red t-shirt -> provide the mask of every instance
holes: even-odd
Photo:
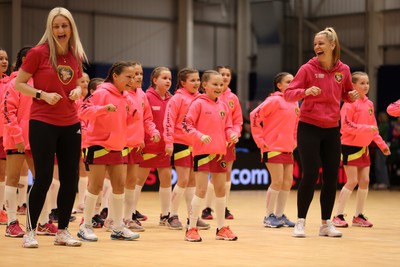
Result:
[[[21,67],[25,72],[32,74],[33,82],[35,88],[50,93],[55,92],[63,97],[56,105],[50,105],[46,102],[42,100],[33,99],[31,108],[30,119],[32,119],[59,126],[65,126],[72,125],[79,122],[75,102],[69,99],[69,92],[77,87],[77,80],[82,76],[82,72],[73,54],[69,51],[67,55],[57,57],[57,72],[54,70],[49,61],[49,48],[47,43],[37,46],[29,50],[25,59]]]

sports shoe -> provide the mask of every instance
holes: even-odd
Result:
[[[84,203],[80,203],[80,205],[79,203],[76,209],[75,208],[75,213],[83,213],[84,211],[84,207],[85,207]]]
[[[292,236],[295,237],[305,237],[305,219],[303,218],[301,218],[297,220],[295,224],[294,229]]]
[[[319,235],[321,236],[338,237],[342,237],[342,233],[336,229],[331,220],[327,220],[326,223],[327,224],[323,224],[320,226]]]
[[[8,226],[6,227],[6,231],[5,236],[8,237],[22,237],[26,234],[25,233],[20,226],[18,220],[17,220],[10,222]]]
[[[353,226],[368,227],[372,227],[373,225],[363,214],[359,214],[357,217],[353,217],[352,224]]]
[[[125,219],[123,220],[126,227],[127,228],[131,230],[138,231],[136,232],[141,232],[145,231],[145,228],[141,225],[140,221],[136,220],[125,220]]]
[[[170,213],[167,214],[169,215],[164,215],[163,217],[161,213],[160,216],[159,224],[161,226],[166,226],[167,224],[167,223]]]
[[[167,225],[169,229],[177,230],[181,230],[183,228],[182,224],[179,220],[178,215],[174,215],[170,217],[167,221]]]
[[[235,218],[234,217],[230,212],[228,208],[226,206],[225,211],[225,219],[231,220]]]
[[[196,224],[197,229],[200,230],[208,230],[210,228],[210,224],[208,224],[203,221],[199,218],[198,217]],[[189,219],[187,219],[186,229],[189,229]]]
[[[147,216],[142,214],[141,214],[137,209],[135,214],[136,216],[135,220],[136,219],[140,221],[145,221],[149,218]],[[132,218],[134,221],[134,214],[132,214]]]
[[[52,209],[49,215],[49,220],[53,221],[54,223],[58,223],[58,209],[56,208],[57,209]],[[71,215],[69,221],[70,222],[72,222],[76,220],[76,216]]]
[[[266,215],[264,218],[263,223],[265,227],[272,228],[278,228],[283,226],[284,224],[281,220],[277,219],[277,217],[272,213],[267,217]]]
[[[29,231],[23,236],[23,240],[22,247],[27,248],[38,248],[38,243],[36,239],[36,235],[35,231]]]
[[[0,225],[7,225],[8,223],[8,217],[6,211],[2,210],[0,210]]]
[[[55,237],[54,244],[55,245],[61,245],[74,247],[78,247],[82,245],[82,242],[73,238],[73,237],[69,232],[67,228],[63,229],[65,230],[59,230]]]
[[[79,229],[77,235],[77,236],[83,240],[93,242],[98,241],[98,238],[94,232],[93,227],[92,225],[88,225],[84,223],[82,223],[79,227]]]
[[[104,223],[104,227],[108,233],[109,232],[112,230],[114,223],[115,222],[111,219],[107,218],[108,219],[105,219]]]
[[[295,223],[291,221],[287,218],[285,214],[284,215],[283,213],[281,217],[277,217],[278,221],[279,219],[283,224],[283,226],[288,227],[294,227],[295,225]]]
[[[47,224],[41,225],[39,222],[37,229],[37,235],[49,235],[54,236],[57,234],[58,228],[50,219]]]
[[[229,227],[230,226],[225,226],[220,229],[216,231],[216,240],[236,241],[238,238],[237,236],[233,234],[233,233]]]
[[[27,206],[26,203],[23,203],[22,206],[18,206],[17,213],[19,215],[26,215]]]
[[[93,228],[102,228],[104,225],[104,220],[100,217],[101,216],[97,214],[92,218],[92,222]]]
[[[201,218],[207,220],[212,220],[213,218],[212,211],[214,211],[210,208],[209,207],[205,208],[202,212]]]
[[[185,234],[184,240],[186,241],[193,242],[201,242],[202,240],[198,232],[198,228],[193,227],[189,229],[188,228]]]
[[[137,239],[141,236],[140,235],[134,232],[133,232],[125,227],[120,227],[122,228],[112,229],[111,238],[113,240],[123,240],[130,241],[136,239]]]
[[[344,216],[346,215],[342,214],[338,214],[340,215],[335,216],[332,221],[333,225],[336,227],[344,227],[342,228],[348,227],[348,223],[345,221]]]
[[[106,220],[108,216],[108,209],[106,206],[105,209],[104,207],[100,213],[100,217],[104,220]]]

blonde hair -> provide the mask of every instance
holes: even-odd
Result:
[[[353,72],[352,75],[352,83],[356,83],[360,78],[361,76],[365,76],[368,77],[368,74],[365,72],[359,71],[355,71],[357,72]]]
[[[169,68],[161,66],[162,67],[156,67],[152,72],[150,76],[150,86],[154,88],[155,90],[156,85],[155,85],[153,80],[156,78],[158,78],[163,71],[170,72],[171,72]]]
[[[78,30],[75,22],[71,13],[66,9],[62,7],[56,7],[51,10],[48,15],[45,32],[38,44],[39,45],[46,43],[48,43],[50,52],[49,61],[53,68],[57,70],[57,51],[56,47],[60,45],[53,34],[52,25],[54,18],[59,15],[63,16],[68,19],[70,24],[71,30],[71,36],[69,42],[69,48],[72,52],[79,64],[80,68],[82,68],[82,61],[88,61],[79,37]]]
[[[333,55],[333,65],[335,65],[340,59],[340,44],[339,39],[335,30],[331,27],[326,27],[324,30],[319,32],[315,34],[315,38],[318,35],[325,35],[329,42],[332,43],[332,42],[335,43],[335,47],[332,53]]]

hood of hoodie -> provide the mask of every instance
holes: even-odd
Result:
[[[309,64],[318,69],[324,72],[334,72],[338,70],[343,64],[339,59],[336,64],[335,64],[331,70],[327,70],[322,67],[317,58],[318,57],[314,57],[308,61],[307,64]]]
[[[164,99],[161,98],[161,97],[153,87],[149,87],[146,91],[146,93],[148,93],[155,96],[155,97],[159,98],[159,99],[164,101],[168,99],[172,96],[169,91],[166,94]]]
[[[127,92],[122,91],[122,92],[117,89],[112,83],[108,82],[104,82],[104,83],[100,85],[98,89],[96,91],[99,89],[101,89],[106,90],[114,95],[121,96],[119,95],[123,95]]]
[[[180,89],[176,90],[175,94],[180,94],[186,96],[193,97],[195,97],[200,94],[197,92],[196,92],[193,94],[189,93],[186,89],[182,88],[178,88]]]

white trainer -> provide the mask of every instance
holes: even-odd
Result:
[[[60,245],[74,247],[78,247],[82,245],[82,242],[78,240],[73,238],[73,237],[70,233],[66,227],[64,230],[59,230],[55,236],[54,245]]]
[[[301,219],[298,219],[294,227],[294,230],[292,236],[295,237],[305,237],[305,219],[303,218],[299,218]]]
[[[83,240],[87,241],[91,241],[93,242],[98,241],[98,238],[94,232],[93,227],[93,225],[88,225],[84,223],[82,223],[79,227],[79,232],[78,230],[77,236]]]
[[[128,229],[133,230],[137,232],[141,232],[145,231],[145,228],[141,225],[140,221],[136,220],[131,220],[133,219],[125,220],[125,219],[123,220],[125,225]]]
[[[336,229],[331,220],[327,220],[326,223],[327,224],[323,224],[320,226],[319,235],[320,236],[337,237],[342,237],[342,233]]]
[[[38,248],[38,243],[36,239],[36,232],[31,230],[32,231],[27,231],[25,235],[23,237],[23,242],[22,247],[27,248]]]
[[[116,228],[114,228],[112,229],[111,238],[113,240],[125,240],[129,241],[134,240],[139,238],[141,236],[137,233],[133,232],[124,226]]]

